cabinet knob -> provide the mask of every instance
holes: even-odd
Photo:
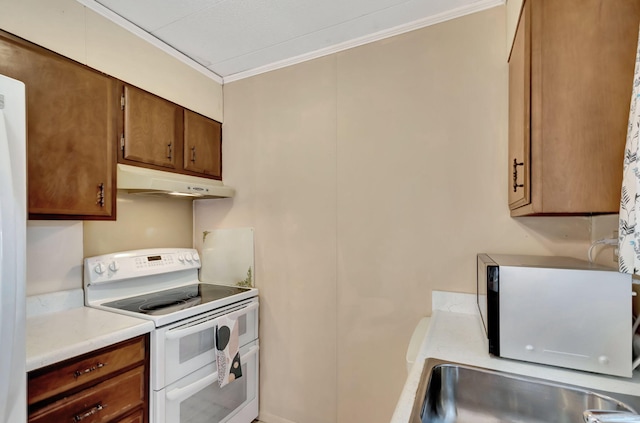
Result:
[[[518,187],[519,188],[523,188],[525,184],[519,184],[517,183],[518,177],[518,171],[517,167],[520,166],[524,166],[524,162],[517,162],[517,158],[514,158],[513,165],[513,191],[516,192]]]

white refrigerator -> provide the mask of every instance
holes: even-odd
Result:
[[[26,373],[25,369],[26,355],[25,351],[26,253],[26,112],[25,86],[22,82],[0,75],[0,423],[26,423]]]

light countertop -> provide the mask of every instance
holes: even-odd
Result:
[[[31,371],[135,337],[150,332],[155,328],[152,321],[127,316],[86,307],[76,301],[77,294],[73,293],[65,296],[67,303],[61,307],[57,299],[39,297],[27,300],[26,341],[26,370]]]
[[[433,291],[433,311],[429,326],[420,346],[416,360],[410,371],[392,418],[391,423],[408,423],[426,357],[433,358],[481,367],[600,390],[615,393],[640,396],[640,371],[635,370],[633,378],[613,377],[543,365],[539,365],[513,360],[493,357],[488,354],[488,344],[477,308],[475,295],[467,294],[455,294]]]

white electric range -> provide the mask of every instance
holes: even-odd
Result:
[[[86,258],[84,282],[85,304],[90,307],[152,320],[156,327],[151,333],[150,358],[150,423],[248,423],[258,416],[258,305],[258,289],[204,283],[198,280],[198,270],[201,266],[198,252],[193,249],[168,248],[127,251]],[[218,384],[217,375],[215,341],[215,329],[221,317],[237,319],[242,370],[242,377],[221,388]]]

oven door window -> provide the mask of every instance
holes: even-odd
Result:
[[[164,378],[159,378],[154,381],[154,389],[158,390],[172,383],[206,365],[215,362],[216,358],[215,351],[215,328],[220,314],[212,314],[192,320],[186,323],[172,327],[167,330],[160,330],[158,335],[161,339],[162,345],[157,346],[160,351],[165,350],[165,356],[163,374]],[[239,330],[239,345],[245,345],[257,338],[257,303],[231,312],[227,315],[237,319]]]
[[[210,352],[214,350],[215,345],[214,340],[214,329],[211,328],[180,338],[178,342],[179,344],[178,360],[180,364],[190,361],[204,354],[210,354]]]
[[[256,414],[251,419],[257,416],[257,394],[258,346],[255,342],[240,348],[243,376],[222,388],[218,385],[216,368],[214,364],[209,365],[182,379],[156,394],[164,396],[165,410],[157,410],[165,416],[166,422],[187,423],[218,423],[233,422],[233,417],[249,406],[255,408]]]

